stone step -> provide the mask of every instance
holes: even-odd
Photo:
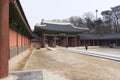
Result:
[[[10,75],[15,76],[17,76],[16,80],[69,80],[65,78],[60,76],[60,75],[54,73],[46,70],[37,70],[35,71],[19,71],[15,72],[17,71],[10,73]]]
[[[17,79],[15,80],[43,80],[43,75],[42,71],[17,71],[19,72],[14,72],[10,73],[11,75],[16,76],[17,76]]]

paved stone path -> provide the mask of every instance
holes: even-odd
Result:
[[[120,54],[116,54],[116,53],[120,53],[118,50],[119,50],[119,49],[116,51],[111,51],[114,50],[110,48],[108,49],[107,47],[108,52],[107,50],[107,54],[106,51],[102,51],[102,50],[101,48],[97,48],[96,47],[95,51],[89,50],[86,51],[86,49],[85,51],[83,47],[83,49],[81,48],[82,49],[78,48],[74,48],[70,47],[68,48],[58,48],[60,49],[70,51],[72,52],[81,54],[86,55],[97,57],[108,59],[118,61],[120,61]],[[103,50],[106,50],[105,49],[104,47]],[[101,50],[100,52],[99,49]],[[114,55],[114,53],[115,53],[115,54]]]

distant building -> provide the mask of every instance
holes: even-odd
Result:
[[[110,46],[110,44],[115,44],[116,46],[120,46],[120,33],[116,33],[118,34],[79,34],[78,38],[79,36],[79,46],[84,46],[86,43],[90,46]]]

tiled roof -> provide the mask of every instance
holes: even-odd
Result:
[[[67,32],[81,32],[89,30],[88,28],[84,28],[80,27],[78,28],[69,23],[58,23],[48,22],[44,22],[44,25],[40,25],[38,24],[34,26],[42,30],[54,31]]]
[[[118,34],[101,34],[103,35],[97,34],[79,34],[80,39],[87,40],[95,40],[108,39],[120,39],[120,33],[116,33]]]
[[[26,36],[30,38],[32,37],[32,31],[28,22],[24,13],[23,9],[19,0],[17,0],[13,3],[10,3],[9,6],[9,24],[10,26],[9,27],[16,31],[17,31],[19,32],[17,33],[24,34],[24,36]],[[20,25],[19,30],[17,30],[18,25],[19,27]]]

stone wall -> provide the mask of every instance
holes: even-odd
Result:
[[[14,47],[10,48],[10,58],[12,58],[17,55],[29,48],[29,46],[19,46],[21,47],[16,48],[18,47]]]
[[[12,47],[14,48],[10,48],[10,58],[11,58],[17,55],[17,47]]]

